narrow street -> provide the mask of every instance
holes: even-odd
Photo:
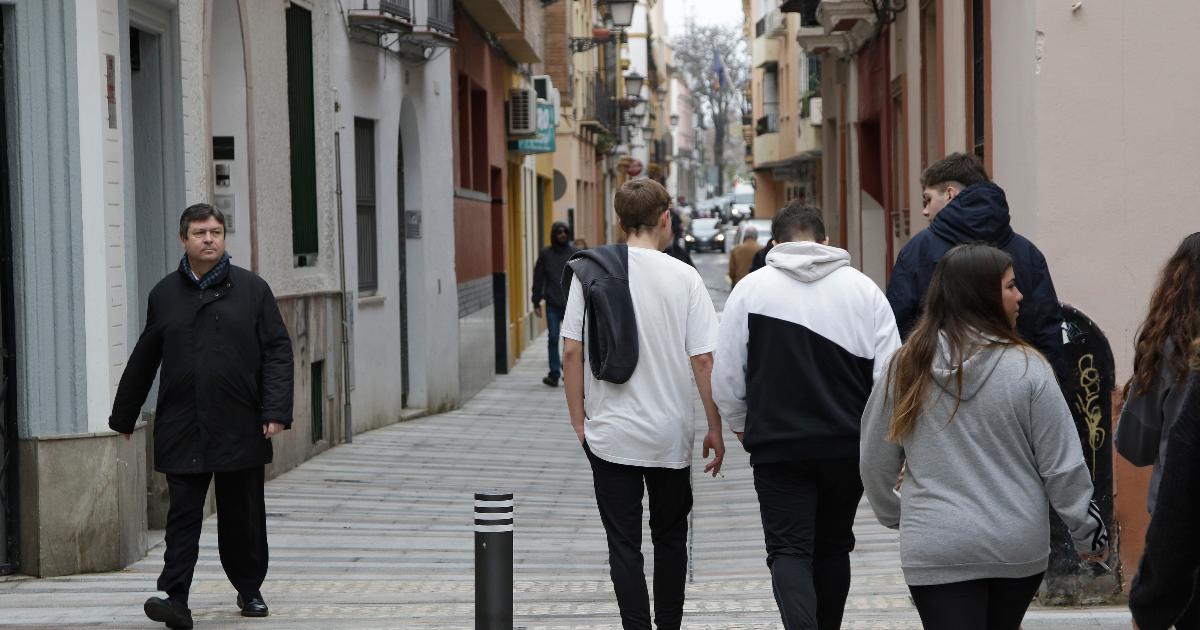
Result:
[[[620,626],[607,568],[604,534],[595,507],[588,465],[568,425],[561,388],[547,388],[539,382],[546,369],[545,343],[535,343],[510,374],[501,376],[460,410],[394,425],[355,437],[354,444],[338,446],[268,483],[267,502],[272,559],[264,594],[272,612],[266,620],[247,620],[237,615],[232,589],[221,570],[216,547],[216,516],[207,520],[191,600],[197,628],[388,628],[433,629],[473,627],[473,491],[498,488],[515,492],[515,608],[518,627],[542,630],[577,628],[617,630]],[[688,585],[686,629],[781,629],[765,564],[761,530],[747,457],[731,437],[723,476],[713,479],[694,472],[693,582]],[[0,627],[57,627],[162,628],[143,617],[141,602],[152,593],[164,550],[160,543],[141,561],[121,572],[43,579],[16,576],[0,579]],[[855,525],[859,542],[853,556],[853,582],[843,628],[920,628],[899,569],[896,534],[877,525],[864,501]],[[1025,629],[1129,627],[1125,609],[1031,610]],[[725,254],[699,254],[694,257],[715,299],[723,303]],[[697,461],[704,417],[696,403]],[[653,563],[647,540],[647,569]]]

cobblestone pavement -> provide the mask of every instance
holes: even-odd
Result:
[[[567,423],[561,388],[550,389],[539,382],[546,368],[545,344],[539,339],[509,376],[503,375],[460,410],[395,425],[357,436],[353,444],[336,447],[268,483],[267,500],[272,566],[263,592],[273,611],[268,619],[248,620],[237,616],[232,587],[227,583],[217,558],[215,516],[206,522],[191,603],[198,628],[383,628],[438,629],[473,628],[473,491],[500,487],[515,492],[515,625],[531,630],[620,629],[615,600],[607,574],[605,537],[595,508],[589,466]],[[694,476],[693,582],[688,586],[685,629],[781,629],[764,561],[762,535],[747,457],[739,447],[728,450],[723,478]],[[0,627],[162,628],[144,618],[140,603],[152,593],[164,550],[159,543],[146,558],[121,572],[48,579],[0,578]],[[852,556],[853,579],[844,628],[908,629],[920,627],[899,571],[896,534],[877,525],[864,502],[856,522],[858,545]],[[1121,608],[1031,610],[1025,629],[1128,627],[1128,614]],[[697,430],[703,433],[703,416],[696,407]],[[653,563],[647,542],[647,569]]]

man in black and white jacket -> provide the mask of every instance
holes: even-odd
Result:
[[[791,203],[773,220],[772,233],[778,243],[767,256],[767,266],[746,276],[731,292],[722,317],[714,360],[713,395],[722,416],[750,454],[760,506],[774,593],[786,628],[839,628],[850,583],[849,553],[854,547],[853,521],[863,490],[858,471],[860,418],[875,381],[881,377],[887,359],[900,345],[895,319],[885,295],[868,277],[851,267],[849,252],[829,246],[819,210]]]

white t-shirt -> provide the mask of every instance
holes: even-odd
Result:
[[[589,368],[584,330],[584,298],[580,282],[573,278],[561,330],[562,337],[584,342],[585,404],[585,437],[592,453],[604,460],[625,465],[681,469],[691,465],[693,439],[693,384],[690,357],[714,351],[717,341],[717,317],[708,292],[696,269],[662,252],[638,247],[628,248],[629,282],[638,333],[638,362],[630,379],[623,385],[595,379]]]

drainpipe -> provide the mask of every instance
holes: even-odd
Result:
[[[342,176],[340,148],[340,132],[335,132],[335,180],[337,207],[337,226],[340,284],[342,307],[341,330],[342,360],[342,370],[344,434],[345,444],[353,443],[352,409],[350,386],[349,327],[351,306],[347,291],[346,282],[343,227]]]

